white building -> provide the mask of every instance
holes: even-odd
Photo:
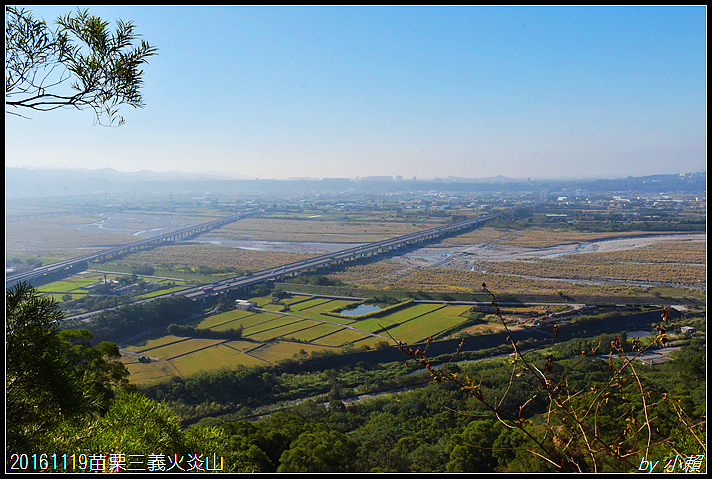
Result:
[[[235,300],[236,309],[249,311],[253,311],[255,306],[256,306],[256,303],[250,301],[237,299],[239,300]]]

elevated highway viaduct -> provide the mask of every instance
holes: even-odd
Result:
[[[533,203],[519,207],[509,209],[462,221],[363,245],[351,247],[337,252],[318,256],[308,259],[264,270],[248,275],[217,281],[210,284],[192,288],[177,292],[171,295],[183,295],[193,299],[199,299],[212,295],[247,288],[266,281],[277,280],[290,276],[297,276],[303,273],[315,272],[322,268],[329,268],[333,265],[338,265],[363,258],[369,258],[402,250],[417,244],[438,240],[447,236],[463,232],[482,225],[493,218],[520,210],[535,208],[547,200],[548,190],[544,190],[538,193]]]
[[[22,281],[35,285],[60,278],[76,271],[81,271],[85,269],[88,262],[94,260],[102,260],[109,257],[156,246],[162,244],[176,241],[193,236],[258,213],[258,211],[251,211],[229,216],[205,223],[184,228],[152,238],[135,242],[94,253],[47,265],[23,272],[6,275],[6,289]]]
[[[303,273],[316,272],[320,269],[358,260],[362,258],[371,258],[405,249],[413,245],[434,241],[450,235],[459,233],[479,226],[502,213],[496,213],[447,225],[440,226],[422,231],[380,241],[352,247],[333,253],[326,254],[241,276],[227,279],[173,293],[173,295],[183,295],[193,299],[200,299],[207,296],[247,288],[266,281],[277,280],[291,276],[297,276]]]
[[[245,275],[226,279],[176,292],[145,299],[140,302],[172,296],[184,296],[196,300],[233,291],[238,291],[265,282],[317,271],[321,268],[327,268],[349,262],[404,250],[413,245],[433,241],[478,227],[496,217],[521,209],[534,208],[546,200],[547,192],[542,192],[534,203],[518,208],[514,208],[462,221],[363,245],[355,246],[333,253],[322,255]],[[188,237],[261,212],[257,210],[234,215],[207,223],[175,231],[159,237],[141,241],[114,248],[97,253],[31,270],[28,275],[14,275],[6,277],[6,288],[22,280],[28,281],[50,275],[65,275],[80,269],[85,262],[127,252],[144,247],[148,247]]]

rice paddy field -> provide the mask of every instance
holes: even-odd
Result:
[[[248,218],[235,223],[231,223],[207,233],[204,237],[222,237],[237,240],[246,239],[270,241],[297,242],[315,242],[356,243],[371,242],[416,232],[435,225],[425,225],[403,221],[376,221],[372,215],[368,221],[351,221],[328,220],[320,218],[287,219],[281,218]]]
[[[336,351],[352,348],[374,348],[377,342],[390,341],[388,333],[397,339],[409,343],[419,342],[459,324],[468,319],[462,314],[468,311],[468,306],[413,302],[380,317],[358,318],[338,318],[323,313],[340,311],[354,301],[295,295],[276,305],[289,311],[275,311],[260,307],[254,311],[235,310],[209,316],[201,320],[195,327],[219,331],[232,328],[243,328],[242,340],[200,339],[167,335],[135,344],[122,345],[123,361],[131,373],[131,381],[138,384],[158,382],[175,375],[187,377],[199,372],[241,366],[267,365],[314,352],[327,350]],[[268,306],[264,298],[254,298],[258,305]],[[151,359],[149,363],[139,361],[138,357],[143,355]]]
[[[706,296],[706,240],[683,235],[618,247],[621,233],[589,233],[551,226],[510,230],[486,226],[447,239],[429,248],[335,269],[325,276],[367,291],[477,292],[484,281],[492,291],[527,294],[648,295],[655,287],[694,286],[699,289],[685,294]],[[465,324],[468,306],[415,302],[379,317],[336,317],[328,313],[340,312],[353,304],[354,300],[296,295],[277,301],[273,297],[253,298],[260,308],[255,311],[230,311],[208,316],[191,326],[216,331],[242,328],[241,340],[188,338],[166,335],[120,346],[133,383],[150,384],[176,376],[187,377],[204,371],[268,365],[318,352],[373,348],[392,337],[412,344]],[[138,275],[140,279],[164,288],[140,293],[137,299],[179,291],[191,284],[205,283],[249,271],[259,271],[321,254],[321,247],[338,248],[391,238],[441,224],[446,218],[409,221],[385,211],[372,212],[317,214],[313,212],[247,218],[201,234],[198,239],[167,244],[89,265],[94,269],[38,288],[58,301],[80,303],[90,296],[92,286],[130,274],[136,267],[152,267],[155,276]],[[6,256],[19,262],[40,261],[45,264],[139,240],[150,231],[169,231],[217,218],[212,214],[126,212],[120,213],[73,213],[43,217],[19,214],[6,218]],[[496,324],[485,321],[464,330],[475,332],[497,328]],[[591,248],[577,255],[571,252],[579,243]],[[626,236],[651,236],[645,232],[629,231]],[[555,253],[559,246],[570,247],[566,254]],[[252,243],[275,243],[258,249]],[[660,285],[638,284],[658,280]]]

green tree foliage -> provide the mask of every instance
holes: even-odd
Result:
[[[351,472],[354,461],[353,451],[356,445],[352,440],[343,434],[333,430],[321,429],[302,433],[297,439],[290,444],[290,448],[282,454],[277,472]]]
[[[402,434],[403,425],[396,416],[389,412],[373,413],[367,422],[354,434],[354,438],[358,440],[359,448],[359,456],[361,460],[361,470],[368,471],[374,470],[387,471],[398,471],[400,459],[392,450],[393,450]]]
[[[657,325],[658,334],[653,341],[645,345],[637,338],[633,340],[629,351],[625,350],[625,338],[615,337],[610,343],[607,377],[601,383],[576,381],[572,373],[587,357],[596,355],[596,349],[582,351],[578,359],[567,362],[556,362],[550,351],[540,354],[535,350],[524,352],[512,336],[500,313],[497,301],[483,283],[483,289],[491,295],[496,314],[508,334],[507,339],[513,350],[506,370],[511,378],[500,382],[507,385],[503,395],[491,394],[483,387],[483,380],[452,369],[434,369],[426,355],[426,350],[407,348],[401,342],[397,342],[401,351],[427,369],[437,383],[450,383],[467,392],[503,426],[524,433],[528,443],[522,449],[543,460],[554,470],[568,472],[633,471],[640,460],[677,451],[675,442],[687,440],[698,447],[697,452],[706,450],[703,433],[707,414],[692,418],[686,412],[681,398],[673,398],[666,392],[655,390],[644,384],[633,362],[634,358],[654,346],[667,344],[668,308],[663,309],[662,324]],[[504,400],[523,390],[527,391],[525,397],[517,397],[512,405]],[[460,454],[455,460],[462,464],[468,459]],[[666,409],[673,410],[675,414],[665,414]],[[554,325],[554,340],[559,332]]]
[[[167,408],[134,392],[124,391],[119,393],[104,416],[99,418],[84,417],[83,421],[64,422],[51,438],[51,445],[46,449],[57,455],[75,457],[90,451],[93,456],[105,459],[91,471],[120,472],[143,470],[149,472],[208,472],[215,470],[226,472],[251,472],[255,470],[244,464],[237,453],[231,452],[226,446],[230,443],[229,436],[220,428],[206,428],[183,430],[178,416]],[[60,466],[59,471],[76,472],[77,467],[69,465],[65,470]]]
[[[188,326],[172,324],[167,327],[167,332],[172,335],[186,337],[216,339],[229,339],[236,340],[242,338],[244,328],[241,325],[237,328],[229,328],[222,330],[215,330],[200,328],[196,328]]]
[[[120,354],[116,344],[103,342],[92,348],[92,334],[86,330],[57,330],[63,315],[56,301],[40,295],[30,284],[22,282],[6,291],[6,340],[7,368],[6,372],[7,452],[8,461],[12,461],[13,454],[32,455],[39,457],[94,454],[106,458],[113,454],[146,456],[153,453],[186,460],[180,467],[199,471],[208,467],[207,459],[214,456],[223,459],[221,466],[223,471],[246,472],[255,470],[251,461],[244,461],[238,453],[224,448],[229,442],[224,430],[212,428],[183,431],[180,419],[174,412],[136,392],[127,382],[128,372],[119,360]],[[66,466],[68,472],[76,472],[78,465]],[[30,468],[44,468],[36,460]],[[62,469],[61,463],[52,466]],[[213,462],[210,467],[219,466]]]
[[[124,103],[136,108],[144,106],[140,88],[143,82],[141,69],[147,58],[156,54],[157,49],[143,40],[134,45],[140,36],[134,32],[134,23],[118,20],[115,34],[108,30],[108,22],[80,10],[57,19],[57,28],[53,30],[42,20],[35,19],[30,11],[6,5],[6,106],[37,111],[47,111],[61,108],[92,109],[98,123],[108,120],[108,124],[123,124],[124,120],[118,114],[118,107]],[[14,112],[7,113],[23,116]]]
[[[50,431],[54,430],[60,423],[87,415],[100,414],[107,410],[116,390],[131,389],[127,382],[128,372],[119,360],[120,354],[115,344],[101,343],[95,348],[90,345],[92,334],[87,330],[59,331],[58,324],[64,316],[57,303],[49,298],[42,296],[28,283],[21,282],[6,291],[6,317],[7,325],[6,340],[7,362],[6,389],[8,450],[25,453],[40,450]]]
[[[188,298],[181,296],[163,298],[139,304],[126,305],[115,309],[102,311],[95,316],[93,321],[88,324],[80,323],[94,334],[95,340],[104,341],[120,342],[128,337],[136,331],[168,326],[172,323],[188,319],[199,310],[199,306]],[[77,327],[73,323],[71,327]]]
[[[488,419],[479,421],[472,421],[462,433],[453,435],[451,439],[454,445],[450,454],[450,460],[447,464],[446,468],[448,472],[491,472],[498,466],[498,461],[494,454],[493,445],[498,437],[501,430],[496,421]]]
[[[121,356],[117,344],[106,342],[102,342],[95,347],[91,347],[92,333],[87,330],[65,330],[59,332],[59,336],[63,343],[64,354],[69,366],[81,382],[84,393],[84,400],[92,404],[94,409],[101,411],[107,410],[116,390],[135,390],[135,386],[130,386],[128,380],[129,372],[119,360]]]
[[[35,451],[41,436],[64,418],[73,417],[82,411],[82,392],[64,354],[64,344],[58,334],[58,321],[64,316],[57,303],[41,295],[27,283],[21,282],[6,291],[6,394],[7,450],[26,453]]]
[[[119,396],[104,417],[87,429],[91,431],[87,436],[83,437],[72,445],[78,452],[83,449],[87,451],[108,453],[116,451],[126,454],[144,455],[150,453],[161,453],[165,455],[185,455],[195,451],[190,451],[181,427],[179,419],[174,413],[155,402],[135,393],[126,393]]]

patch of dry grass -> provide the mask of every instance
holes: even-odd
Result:
[[[219,236],[235,240],[252,240],[298,242],[358,243],[378,241],[423,230],[432,227],[420,224],[407,222],[379,221],[359,221],[353,222],[337,220],[332,221],[315,219],[247,218],[238,222],[229,224],[205,234],[204,236]]]
[[[493,242],[499,242],[504,240],[512,235],[512,232],[485,226],[486,227],[481,227],[456,236],[449,237],[443,240],[443,243],[459,245],[470,245]]]
[[[577,231],[572,231],[564,228],[548,227],[531,227],[512,232],[507,237],[501,238],[499,242],[503,244],[522,247],[536,247],[541,248],[573,243],[590,241],[623,236],[632,236],[637,235],[650,234],[650,232],[632,231],[623,233],[619,232],[593,232],[589,233]]]

